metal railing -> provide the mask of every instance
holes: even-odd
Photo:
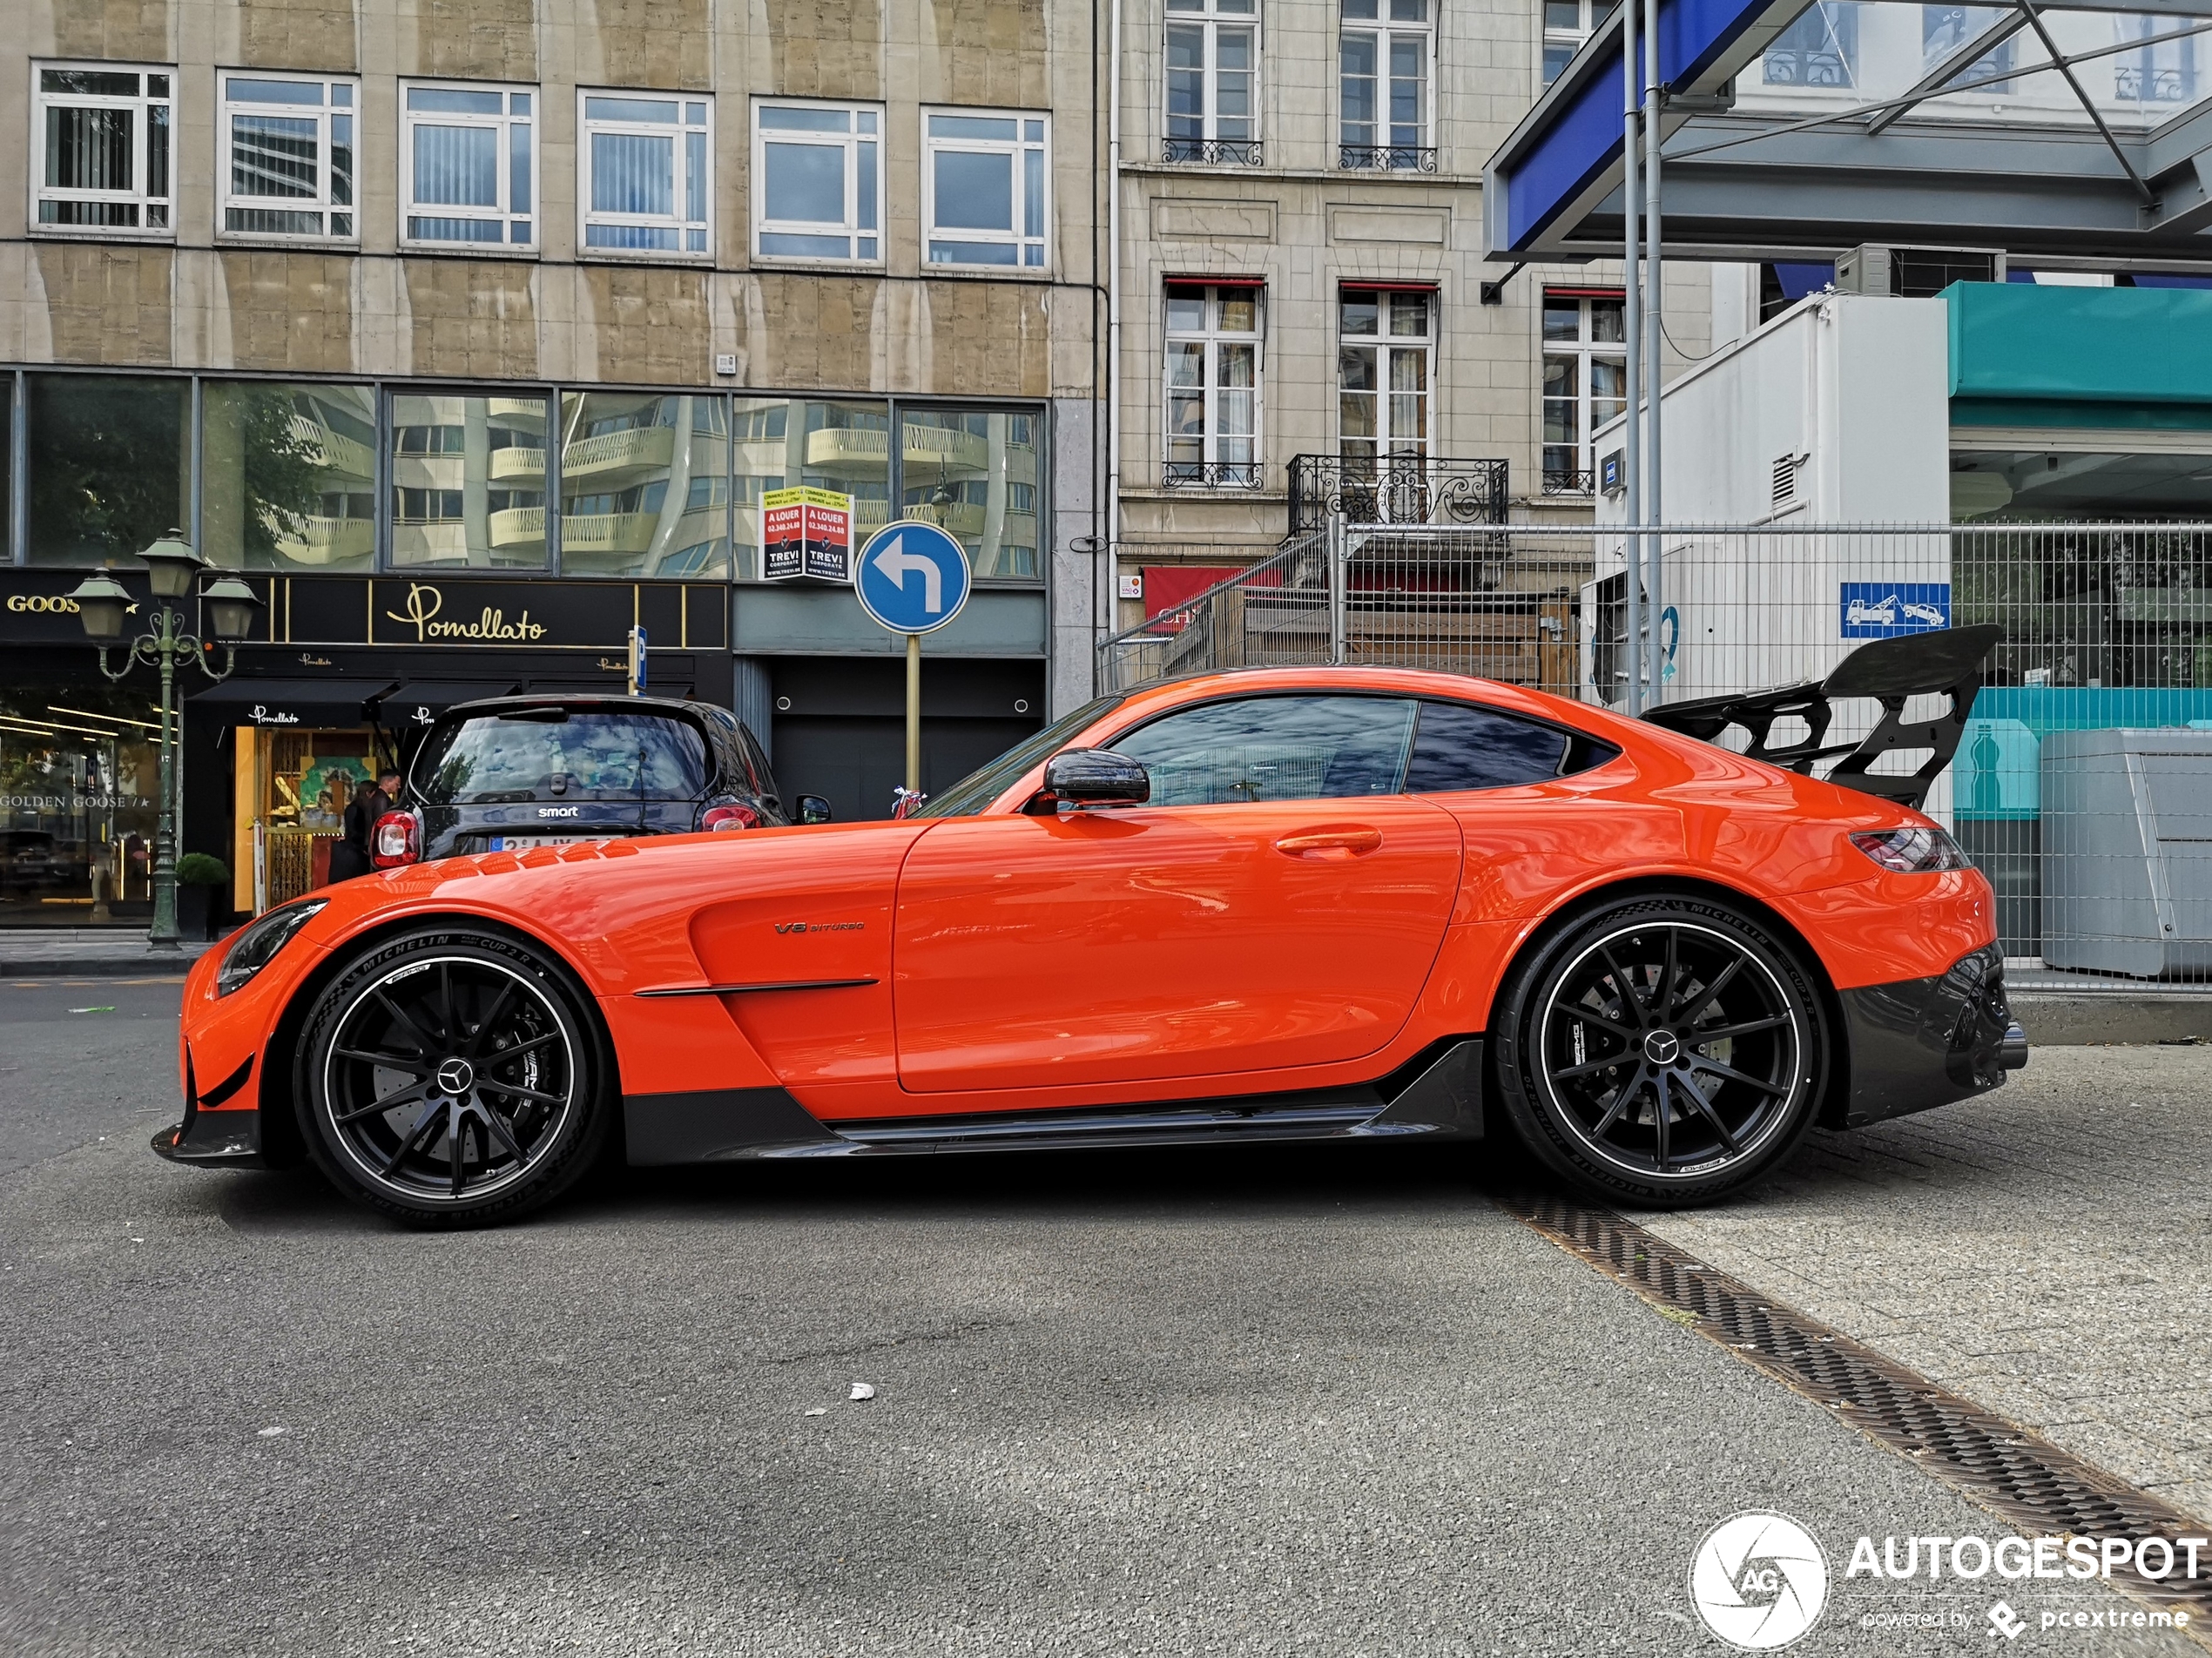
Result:
[[[1432,146],[1392,145],[1339,145],[1339,169],[1355,171],[1407,171],[1433,174],[1438,171],[1438,150]]]
[[[2121,990],[2148,981],[2212,985],[2212,524],[1993,522],[1899,526],[1669,526],[1658,530],[1654,698],[1661,704],[1822,682],[1865,642],[1975,623],[2001,629],[1949,770],[1937,778],[1925,804],[1996,888],[1998,931],[2014,984]],[[1295,534],[1268,558],[1101,644],[1101,689],[1126,690],[1172,677],[1231,668],[1330,663],[1418,667],[1502,680],[1627,711],[1625,536],[1618,528],[1360,522],[1340,517]],[[1882,711],[1870,698],[1838,698],[1825,742],[1854,745],[1873,730]],[[1871,769],[1909,774],[1928,753],[1899,749]],[[1946,711],[1942,698],[1915,698],[1904,717],[1932,720]]]
[[[1497,459],[1457,460],[1395,455],[1371,460],[1319,454],[1295,455],[1287,467],[1289,530],[1294,536],[1342,521],[1372,524],[1460,526],[1505,522],[1509,504],[1507,462]]]
[[[1257,489],[1261,487],[1263,468],[1258,462],[1189,462],[1170,461],[1163,463],[1162,483],[1163,489]]]
[[[1256,140],[1215,140],[1170,137],[1163,141],[1162,160],[1167,164],[1259,167],[1264,165],[1262,142]]]

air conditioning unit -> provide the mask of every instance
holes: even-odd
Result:
[[[1932,297],[1956,281],[2006,281],[2007,259],[2004,251],[1863,245],[1843,253],[1836,261],[1835,286],[1842,292],[1901,297]]]

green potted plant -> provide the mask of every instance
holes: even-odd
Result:
[[[189,853],[179,859],[176,866],[178,927],[180,936],[188,940],[205,940],[210,937],[210,926],[217,890],[231,882],[231,873],[222,859],[206,853]]]

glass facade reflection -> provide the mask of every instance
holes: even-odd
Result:
[[[391,397],[390,462],[391,564],[395,569],[442,568],[544,570],[549,563],[545,520],[547,401],[543,397],[401,394]]]
[[[374,559],[376,422],[374,390],[360,386],[235,381],[206,383],[203,396],[201,550],[219,566],[260,570],[338,571],[368,570]]]
[[[135,922],[142,927],[151,913],[150,875],[157,815],[157,712],[136,688],[0,689],[0,926]]]
[[[560,469],[562,503],[560,536],[562,569],[574,574],[727,578],[729,438],[725,398],[711,394],[570,393],[562,397]]]
[[[968,546],[979,580],[1022,583],[1041,580],[1045,509],[1042,414],[1035,406],[909,406],[886,399],[794,398],[679,390],[424,388],[201,376],[196,432],[192,376],[25,373],[24,475],[10,484],[9,400],[0,396],[0,498],[23,497],[29,563],[65,567],[123,563],[174,528],[223,569],[303,574],[443,570],[722,582],[760,580],[760,497],[771,489],[806,485],[853,496],[857,541],[901,516],[940,523]]]
[[[94,565],[125,561],[171,529],[191,523],[189,436],[190,383],[182,378],[32,374],[28,383],[28,562],[37,565]]]

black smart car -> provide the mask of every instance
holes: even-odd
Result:
[[[548,694],[492,698],[456,705],[433,722],[410,758],[400,805],[377,820],[372,837],[372,861],[381,868],[455,855],[610,838],[729,830],[828,820],[827,803],[804,796],[787,812],[759,742],[735,715],[712,704],[638,697]]]

